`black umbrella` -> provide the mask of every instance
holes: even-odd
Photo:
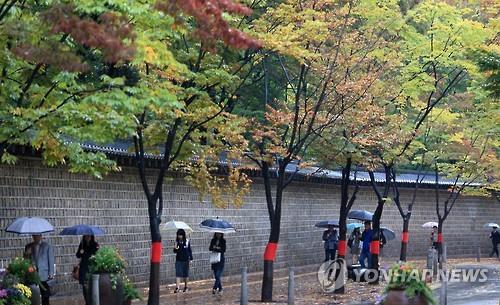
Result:
[[[322,221],[315,224],[315,227],[322,228],[328,228],[330,226],[338,227],[339,226],[339,222],[336,220],[328,220],[326,221]]]
[[[373,215],[373,213],[363,210],[353,210],[349,212],[348,217],[350,219],[354,219],[364,221],[372,221]]]

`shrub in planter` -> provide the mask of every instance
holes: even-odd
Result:
[[[389,271],[389,275],[388,284],[386,288],[384,297],[380,300],[379,304],[388,305],[436,305],[436,301],[430,288],[426,283],[421,271],[417,269],[411,264],[404,263],[404,264],[394,264]]]
[[[40,285],[41,281],[36,269],[31,260],[17,257],[8,265],[7,269],[7,273],[13,275],[18,279],[20,283],[27,285],[35,284]]]
[[[119,254],[117,250],[111,247],[102,247],[90,258],[89,273],[89,277],[92,274],[99,274],[99,298],[101,304],[118,305],[122,305],[124,297],[123,286],[124,286],[123,279],[125,275],[125,259]]]

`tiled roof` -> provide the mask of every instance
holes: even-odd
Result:
[[[113,155],[127,157],[135,157],[133,143],[130,141],[123,140],[107,145],[97,145],[93,143],[87,142],[81,144],[82,148],[92,151],[98,151]],[[296,174],[303,177],[310,177],[330,179],[340,181],[343,173],[339,170],[332,170],[315,167],[308,167],[306,168],[300,168]],[[419,173],[406,171],[397,174],[396,182],[403,184],[414,184],[418,176],[420,184],[431,185],[435,185],[435,180],[434,173],[430,172],[418,174]],[[356,179],[361,182],[369,182],[370,179],[367,171],[358,171],[356,177]],[[442,186],[450,186],[454,184],[454,180],[440,175],[438,183]],[[385,182],[385,174],[382,172],[375,172],[374,174],[376,182]],[[164,154],[153,154],[149,153],[145,156],[149,159],[157,160],[162,158]],[[286,171],[288,173],[294,173],[297,169],[297,165],[292,163],[287,166]],[[228,159],[223,155],[218,162],[222,165],[227,165]],[[354,170],[351,174],[351,179],[354,179]],[[239,165],[236,161],[232,161],[234,165]],[[481,185],[478,183],[471,184],[475,186]],[[271,168],[271,172],[277,169],[275,168]],[[163,149],[159,149],[160,153]]]

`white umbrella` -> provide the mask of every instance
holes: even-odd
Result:
[[[438,223],[436,222],[427,222],[423,224],[422,227],[425,228],[429,228],[438,227]]]
[[[5,230],[7,232],[21,234],[30,234],[34,235],[52,232],[54,231],[54,228],[46,219],[37,217],[22,217],[14,220],[14,222],[9,225]]]
[[[483,226],[485,229],[498,228],[500,227],[498,224],[494,223],[488,223]]]
[[[188,225],[184,222],[171,220],[163,225],[161,228],[163,229],[161,230],[172,231],[177,231],[178,229],[182,229],[189,233],[193,232],[193,229]]]

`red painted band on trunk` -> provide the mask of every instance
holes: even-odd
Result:
[[[370,244],[370,253],[372,254],[379,255],[380,253],[380,241],[372,241]]]
[[[339,240],[338,245],[338,255],[341,256],[346,256],[346,252],[347,242],[346,240]]]
[[[439,243],[443,243],[443,238],[442,233],[438,233],[437,242]]]
[[[153,242],[151,248],[151,262],[154,263],[159,263],[161,262],[162,250],[162,243],[160,242]]]
[[[271,261],[275,261],[278,244],[279,243],[275,243],[269,242],[266,247],[264,254],[264,260]]]
[[[402,235],[402,242],[404,243],[408,243],[409,241],[409,232],[403,232]]]

